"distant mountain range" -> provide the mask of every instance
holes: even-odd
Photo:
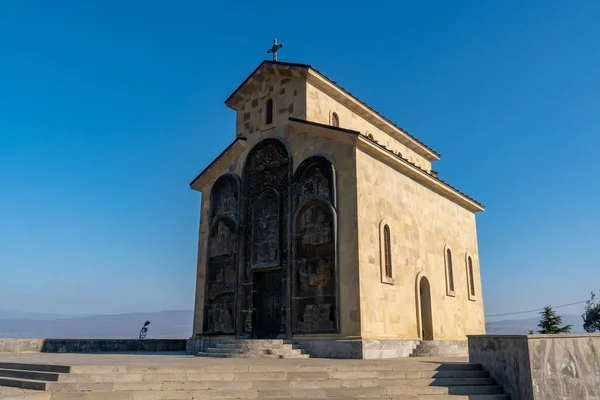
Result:
[[[137,338],[140,330],[146,320],[151,321],[147,338],[155,338],[166,339],[170,338],[187,339],[192,335],[193,310],[176,310],[157,312],[147,312],[107,315],[93,315],[73,316],[0,310],[0,338],[57,338],[67,339],[71,338],[92,339]],[[531,329],[536,333],[539,317],[528,319],[495,321],[486,323],[487,334],[525,334]],[[581,315],[563,315],[563,324],[573,324],[573,333],[579,333],[583,332]]]
[[[516,320],[505,320],[489,322],[486,323],[486,330],[487,334],[527,334],[529,330],[533,330],[536,334],[538,329],[539,317]],[[564,325],[569,324],[573,326],[572,333],[584,333],[582,316],[578,315],[570,315],[561,315]]]
[[[47,338],[60,339],[78,338],[82,339],[99,338],[113,339],[118,338],[137,338],[145,320],[150,322],[147,338],[157,338],[166,339],[171,338],[186,339],[190,337],[192,332],[193,316],[193,310],[172,310],[160,312],[146,312],[109,315],[75,316],[0,311],[0,338]]]

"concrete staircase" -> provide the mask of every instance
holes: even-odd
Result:
[[[309,358],[310,356],[303,351],[292,344],[288,343],[283,340],[232,340],[228,341],[219,341],[208,347],[205,352],[199,352],[197,355],[201,357],[235,358]]]
[[[405,361],[380,363],[361,360],[352,362],[339,362],[335,360],[269,360],[215,360],[228,362],[199,364],[194,366],[179,367],[175,364],[158,366],[136,364],[67,366],[43,364],[0,363],[0,385],[19,388],[9,399],[48,400],[146,400],[169,399],[177,400],[234,399],[288,399],[292,398],[383,400],[509,400],[508,396],[503,394],[503,389],[478,365],[463,363],[439,363],[431,361]]]

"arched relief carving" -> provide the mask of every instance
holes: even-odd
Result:
[[[271,188],[267,188],[261,193],[252,206],[252,225],[253,229],[252,236],[252,256],[253,256],[251,268],[257,268],[274,267],[279,266],[280,240],[280,221],[281,217],[279,195],[275,189]]]
[[[234,175],[226,175],[219,178],[211,190],[210,219],[210,232],[207,245],[206,272],[205,279],[204,334],[232,334],[235,330],[235,305],[237,281],[237,255],[239,239],[238,229],[239,181]]]
[[[237,221],[239,211],[238,207],[239,203],[239,180],[236,176],[229,174],[221,176],[215,183],[211,192],[211,207],[210,220],[211,226],[217,218],[224,216],[228,216]]]
[[[333,205],[336,203],[335,192],[335,172],[332,163],[324,157],[320,156],[313,156],[303,162],[296,171],[294,181],[295,183],[294,198],[297,210],[303,207],[303,205],[312,200],[323,200]]]
[[[291,159],[286,147],[279,139],[267,138],[255,145],[246,158],[243,175],[244,194],[242,224],[244,231],[241,249],[243,256],[242,269],[239,276],[240,282],[238,300],[238,332],[242,337],[274,338],[286,331],[286,306],[284,300],[286,296],[286,281],[289,268],[288,242],[288,215],[290,207]]]
[[[294,182],[294,193],[295,207],[293,231],[293,248],[294,260],[292,274],[292,332],[297,333],[316,333],[337,332],[338,328],[337,298],[338,294],[337,259],[337,221],[335,205],[335,177],[333,165],[326,158],[316,156],[308,159],[297,169]]]

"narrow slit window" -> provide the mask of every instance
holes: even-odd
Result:
[[[474,277],[473,267],[472,258],[469,256],[467,260],[468,265],[469,283],[469,288],[471,296],[475,296],[475,292]]]
[[[335,127],[339,127],[339,119],[338,115],[334,112],[331,117],[331,125]]]
[[[453,264],[452,261],[452,254],[450,249],[447,249],[446,254],[447,259],[448,279],[448,290],[453,293],[455,289],[454,286]]]
[[[384,231],[384,244],[385,270],[385,274],[386,278],[392,278],[392,271],[391,248],[391,238],[389,226],[385,224]]]
[[[272,99],[268,99],[265,105],[266,109],[265,114],[265,125],[269,125],[273,123],[273,101]]]

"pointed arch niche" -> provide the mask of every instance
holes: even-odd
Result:
[[[235,301],[237,281],[237,264],[239,213],[239,179],[234,175],[227,174],[218,179],[211,190],[209,216],[210,232],[207,244],[207,251],[205,281],[204,316],[203,330],[205,334],[233,334],[235,329]]]
[[[276,138],[269,138],[261,141],[254,146],[247,156],[243,171],[244,199],[242,207],[243,213],[241,224],[244,228],[241,249],[243,256],[239,274],[237,331],[241,337],[266,338],[274,338],[287,332],[287,308],[285,302],[287,290],[287,274],[289,269],[288,232],[288,214],[290,209],[291,157],[284,143]]]
[[[293,231],[293,264],[291,281],[292,285],[292,333],[319,333],[338,332],[338,308],[337,225],[335,171],[331,162],[322,156],[314,156],[305,160],[298,168],[294,176],[293,194],[294,198]]]

